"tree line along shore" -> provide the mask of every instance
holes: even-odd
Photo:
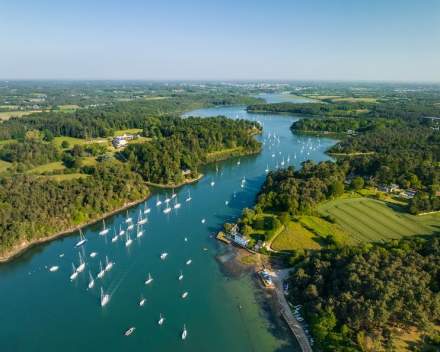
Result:
[[[236,96],[184,96],[174,98],[117,103],[67,112],[51,111],[11,119],[2,123],[0,150],[0,158],[5,166],[0,171],[0,252],[3,259],[7,259],[32,244],[72,230],[95,221],[130,204],[143,200],[151,193],[147,183],[168,187],[175,187],[200,178],[200,169],[204,164],[233,155],[244,155],[258,152],[261,147],[254,137],[262,129],[256,123],[240,120],[232,120],[221,117],[212,118],[180,117],[181,112],[195,108],[235,103],[241,99]],[[112,136],[132,136],[126,146],[118,149],[112,142]]]

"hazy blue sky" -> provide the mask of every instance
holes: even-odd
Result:
[[[0,77],[4,78],[145,79],[322,79],[413,80],[440,81],[440,0],[216,0],[101,0],[0,0]]]

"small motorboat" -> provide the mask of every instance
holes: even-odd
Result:
[[[162,254],[161,252],[160,258],[161,260],[165,260],[167,258],[168,254],[167,252],[163,252]]]
[[[124,336],[128,336],[132,335],[136,328],[134,327],[130,327],[129,329],[124,332]]]

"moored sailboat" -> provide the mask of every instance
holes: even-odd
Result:
[[[109,230],[107,227],[106,229],[105,220],[102,221],[103,224],[102,229],[99,233],[99,235],[103,236],[106,235],[109,231]]]

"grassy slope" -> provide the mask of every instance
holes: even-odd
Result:
[[[321,247],[319,243],[320,242],[320,238],[305,228],[298,222],[290,222],[280,234],[273,241],[271,246],[273,250],[282,251],[286,251],[300,249],[304,248],[309,249],[318,249]]]

